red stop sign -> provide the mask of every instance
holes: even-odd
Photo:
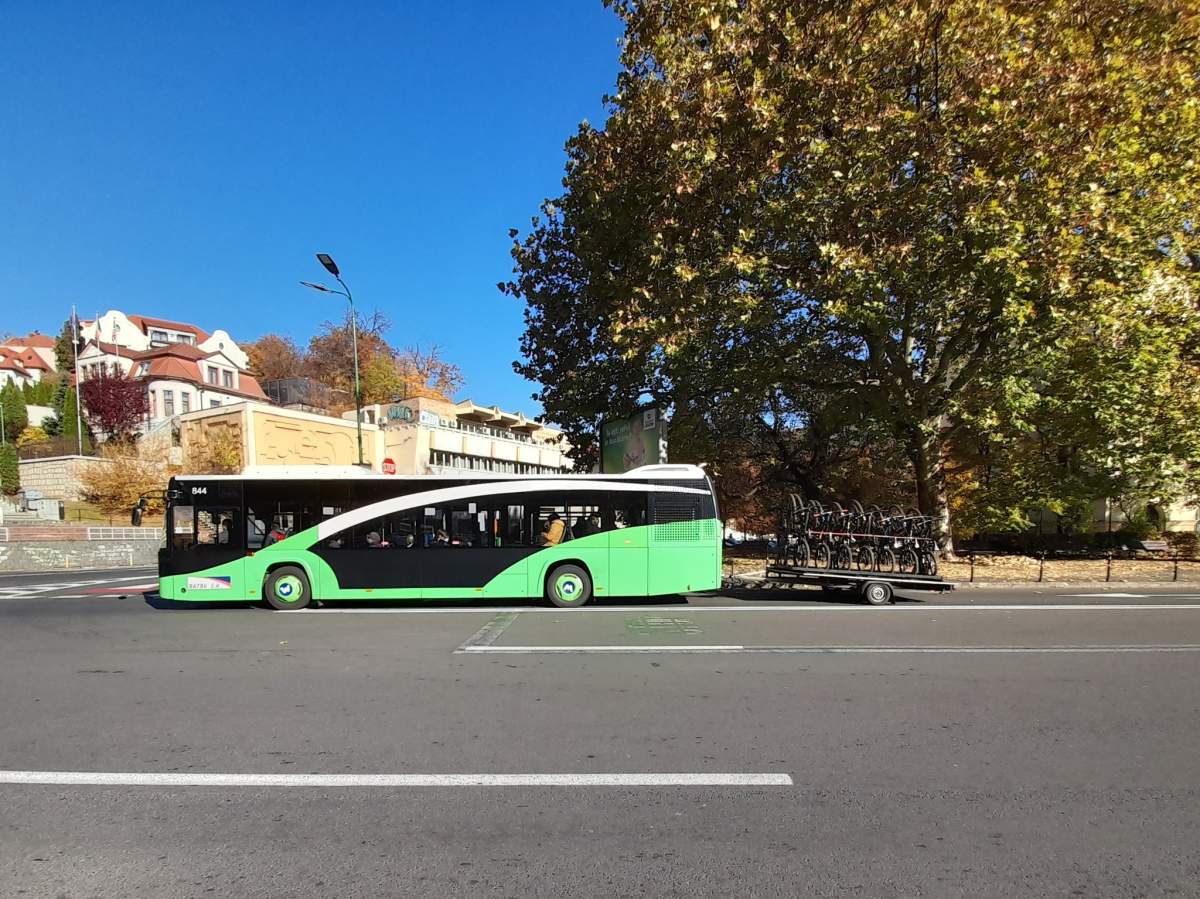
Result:
[[[395,475],[397,470],[395,462],[390,458],[385,458],[382,463],[382,473],[389,475]]]

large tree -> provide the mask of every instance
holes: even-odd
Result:
[[[311,338],[305,358],[305,366],[309,376],[331,387],[353,391],[353,354],[354,346],[350,315],[349,311],[340,323],[328,321],[322,323],[320,331]],[[377,310],[368,315],[358,314],[355,323],[357,331],[357,344],[360,372],[377,355],[389,356],[393,353],[384,336],[392,325],[384,314]]]
[[[28,417],[26,404],[22,390],[15,381],[9,380],[0,389],[0,406],[3,410],[3,428],[5,439],[13,442],[28,424]]]
[[[1144,294],[1158,277],[1182,291],[1200,277],[1195,211],[1200,192],[1193,155],[1200,138],[1196,15],[1190,5],[1122,0],[1055,0],[1038,4],[973,0],[898,6],[853,0],[811,5],[782,0],[680,4],[669,0],[608,0],[626,23],[622,70],[603,130],[584,124],[569,142],[564,194],[546,205],[527,236],[515,240],[516,277],[504,288],[527,302],[521,373],[539,382],[547,414],[564,424],[573,445],[590,446],[599,417],[652,396],[699,432],[717,407],[767,428],[779,421],[769,404],[780,395],[796,410],[795,427],[812,427],[819,409],[834,410],[833,429],[900,450],[918,507],[949,525],[946,464],[962,404],[985,380],[1000,415],[1035,393],[1040,355],[1055,365],[1053,349],[1066,328],[1104,312],[1126,316],[1125,299]]]

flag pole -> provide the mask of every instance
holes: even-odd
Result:
[[[75,306],[73,304],[71,317],[72,325],[72,344],[76,382],[76,408],[78,455],[83,456],[80,388],[81,384],[78,354],[78,320]]]

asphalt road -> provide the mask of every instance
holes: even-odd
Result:
[[[139,594],[151,572],[0,576],[0,896],[756,895],[993,896],[1197,895],[1200,890],[1200,690],[1200,596],[1180,590],[968,591],[879,609],[822,601],[814,593],[742,595],[587,609],[328,606],[315,612],[275,613],[253,608],[164,608]],[[661,774],[742,778],[731,785],[653,783]],[[465,776],[517,775],[520,786],[463,783]],[[450,775],[459,779],[386,783],[379,775]],[[638,783],[600,786],[569,782],[583,775]],[[204,783],[213,774],[229,775],[227,786]]]

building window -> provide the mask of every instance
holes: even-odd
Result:
[[[215,385],[218,384],[218,369],[210,365],[207,369],[207,377],[208,383]]]
[[[219,399],[210,399],[209,406],[211,408],[215,408],[220,407],[221,403]]]
[[[233,389],[233,376],[231,371],[227,370],[222,370],[222,382],[224,387],[228,389]]]
[[[181,409],[184,414],[190,411],[191,399],[190,391],[183,390],[185,391],[181,391]]]
[[[195,339],[193,335],[189,334],[178,334],[178,342],[190,345],[194,345]]]
[[[548,466],[544,466],[435,450],[430,450],[429,465],[436,468],[481,471],[510,474],[540,475],[560,473],[561,469]]]
[[[174,394],[174,390],[163,390],[163,405],[164,417],[172,417],[175,413]]]
[[[160,342],[164,343],[167,342],[167,332],[160,330],[152,330],[150,335],[152,342]]]

